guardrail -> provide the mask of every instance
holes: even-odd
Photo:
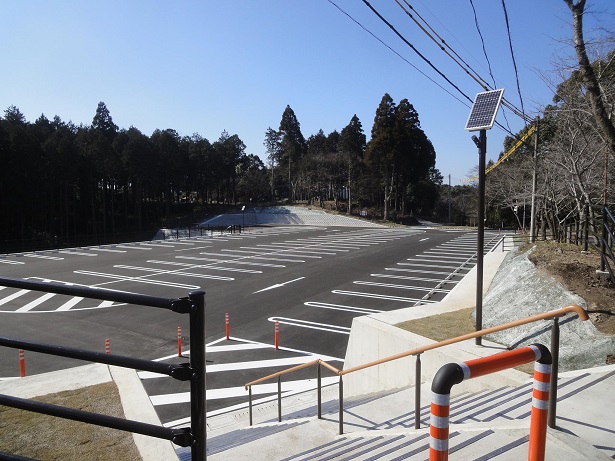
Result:
[[[96,299],[164,309],[180,314],[189,314],[191,349],[189,363],[173,365],[123,356],[39,343],[12,338],[0,337],[0,346],[8,347],[134,369],[164,374],[179,380],[190,381],[191,427],[175,429],[53,405],[33,401],[0,394],[0,405],[12,407],[58,417],[141,434],[171,441],[177,445],[184,447],[191,447],[191,461],[204,461],[206,457],[206,426],[205,407],[206,399],[205,368],[205,304],[203,291],[191,291],[188,297],[171,299],[86,287],[81,287],[11,278],[0,277],[0,286]]]
[[[556,421],[557,387],[559,352],[559,318],[571,313],[576,313],[583,322],[589,319],[586,311],[578,305],[570,305],[563,308],[539,314],[497,326],[477,331],[407,351],[343,370],[340,370],[320,359],[271,374],[245,384],[245,388],[249,393],[249,423],[253,425],[252,408],[252,386],[267,381],[278,378],[278,421],[281,421],[281,376],[311,366],[317,365],[317,392],[318,404],[317,417],[321,419],[321,365],[339,376],[339,434],[343,435],[343,376],[361,370],[410,356],[416,356],[415,369],[415,428],[420,429],[420,410],[421,354],[428,351],[452,344],[542,320],[553,320],[551,336],[551,352],[553,359],[553,370],[550,385],[549,414],[549,427],[555,427]]]
[[[516,234],[503,234],[495,245],[489,252],[495,252],[499,249],[501,249],[501,252],[509,251],[513,249],[518,246],[526,240],[526,238],[524,235]]]

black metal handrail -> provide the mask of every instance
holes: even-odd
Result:
[[[25,410],[145,435],[171,441],[180,446],[191,447],[191,460],[196,461],[204,461],[206,457],[205,380],[205,313],[204,291],[192,291],[187,298],[170,299],[110,290],[4,277],[0,277],[0,286],[76,296],[165,309],[190,316],[191,355],[189,363],[175,364],[168,364],[128,357],[66,347],[32,342],[14,338],[0,337],[0,346],[28,350],[48,354],[164,374],[183,381],[190,381],[191,427],[172,429],[157,425],[73,409],[0,394],[0,404]]]

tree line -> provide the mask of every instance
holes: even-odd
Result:
[[[420,127],[418,114],[406,98],[396,104],[386,93],[377,110],[369,143],[356,114],[342,130],[326,134],[321,130],[306,139],[301,132],[299,121],[290,106],[285,107],[278,130],[270,128],[265,133],[268,166],[256,155],[246,153],[246,146],[238,135],[223,131],[218,139],[211,142],[197,133],[183,137],[173,129],[156,129],[149,137],[133,126],[122,130],[115,124],[105,103],[100,101],[90,125],[76,125],[57,116],[50,120],[44,115],[29,123],[17,107],[9,106],[0,119],[0,200],[4,224],[0,229],[0,243],[18,239],[40,246],[56,246],[85,237],[99,241],[111,241],[126,233],[144,233],[145,237],[160,226],[169,225],[178,214],[189,216],[214,205],[261,205],[273,203],[306,202],[355,214],[360,207],[386,219],[399,213],[431,214],[442,177],[435,168],[435,150]]]

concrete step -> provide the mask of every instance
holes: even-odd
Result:
[[[347,399],[344,403],[344,434],[339,436],[337,386],[330,386],[323,391],[323,419],[316,419],[315,392],[295,397],[284,403],[283,423],[277,423],[277,403],[270,403],[255,410],[262,422],[249,428],[245,412],[226,416],[226,420],[211,417],[207,425],[212,428],[208,435],[208,460],[221,460],[358,460],[428,459],[430,392],[426,383],[422,387],[421,410],[421,429],[414,430],[414,389],[410,388]],[[451,436],[449,444],[451,459],[523,459],[527,457],[532,382],[523,385],[455,395],[454,389],[451,397]],[[610,397],[615,389],[615,366],[561,374],[558,386],[558,429],[548,431],[547,459],[569,460],[610,459],[615,453],[615,420]],[[185,449],[177,451],[181,459],[189,460],[189,452]],[[221,421],[223,428],[213,429]]]

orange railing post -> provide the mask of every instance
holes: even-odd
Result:
[[[19,349],[19,359],[20,377],[22,377],[22,378],[26,376],[25,365],[25,363],[24,350]]]
[[[528,460],[535,461],[543,461],[545,453],[548,401],[552,358],[549,350],[541,344],[535,344],[526,347],[460,363],[450,363],[442,366],[436,374],[432,383],[432,396],[430,426],[430,461],[448,461],[449,416],[450,410],[450,392],[453,385],[461,383],[464,379],[468,379],[485,375],[517,366],[528,362],[535,361],[533,401],[531,416]]]
[[[225,315],[225,323],[226,335],[226,339],[229,340],[230,338],[230,328],[229,319],[229,315],[227,312]]]
[[[182,357],[182,339],[181,326],[178,326],[177,329],[177,345],[178,357]]]

